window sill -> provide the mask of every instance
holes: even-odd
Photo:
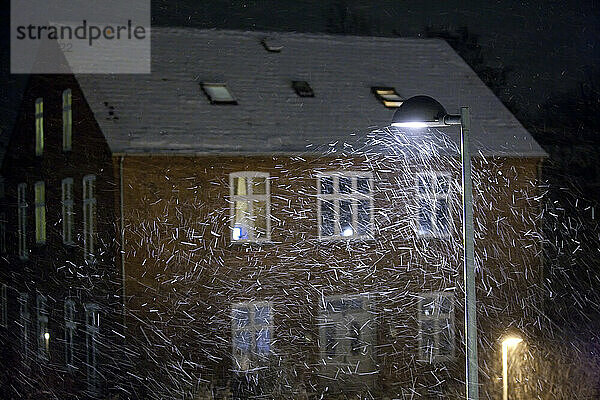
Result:
[[[270,239],[258,240],[259,241],[251,240],[231,240],[230,238],[230,245],[233,246],[252,246],[271,245],[276,243]]]
[[[448,239],[452,236],[450,234],[440,235],[432,233],[421,233],[417,231],[415,233],[418,239],[439,239],[441,240]]]
[[[364,236],[351,236],[347,237],[341,236],[328,236],[318,237],[317,239],[320,243],[335,242],[375,242],[376,238],[372,236],[362,235]]]

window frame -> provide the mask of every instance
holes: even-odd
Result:
[[[274,331],[274,314],[273,303],[270,301],[248,301],[231,304],[231,324],[232,358],[234,371],[240,373],[246,373],[270,363],[271,357],[273,353]],[[251,339],[247,359],[242,360],[243,354],[236,345],[236,332],[248,331]],[[269,332],[269,353],[263,356],[258,356],[256,340],[256,334],[265,329]],[[259,307],[269,307],[268,324],[255,324],[255,310]],[[236,322],[236,312],[245,307],[248,311],[248,325],[244,327],[240,327]],[[242,364],[247,364],[245,369]]]
[[[77,325],[76,320],[76,308],[75,301],[69,298],[64,301],[63,311],[65,332],[64,330],[65,352],[65,364],[70,371],[76,370],[75,363],[75,347],[74,343]],[[71,314],[68,312],[71,311]]]
[[[41,245],[45,244],[47,239],[46,234],[46,210],[45,181],[37,181],[34,185],[34,204],[35,226],[35,232],[36,244]]]
[[[250,171],[238,171],[229,174],[230,200],[230,243],[262,243],[271,241],[271,205],[270,178],[270,174],[266,172]],[[253,218],[254,201],[264,201],[266,209],[266,230],[265,237],[257,238],[256,235],[255,220],[250,219],[253,223],[247,239],[234,239],[234,231],[236,223],[235,219],[236,205],[236,201],[247,201],[249,205],[248,210],[248,214]],[[265,194],[253,194],[253,185],[247,183],[247,195],[242,195],[234,194],[235,190],[234,183],[236,178],[244,178],[248,181],[248,177],[252,183],[252,178],[265,178]]]
[[[334,241],[373,240],[375,236],[374,211],[374,195],[375,191],[373,173],[368,171],[325,171],[316,173],[317,185],[317,215],[318,239],[321,241]],[[352,212],[352,228],[353,232],[358,232],[358,203],[363,200],[368,200],[370,205],[369,216],[369,232],[364,234],[353,234],[345,237],[341,232],[340,211],[339,200],[351,200]],[[322,205],[323,201],[329,201],[333,202],[333,224],[334,228],[333,235],[323,235],[323,224]],[[352,186],[350,193],[340,193],[339,188],[339,178],[350,178]],[[357,186],[358,178],[368,178],[370,193],[368,194],[359,193]],[[333,193],[329,194],[321,193],[322,178],[332,177],[332,187]]]
[[[368,316],[369,324],[361,325],[361,329],[370,329],[371,341],[363,346],[366,350],[351,356],[367,360],[374,357],[373,350],[376,345],[376,330],[372,305],[373,295],[369,293],[359,293],[357,294],[340,294],[321,297],[319,304],[319,314],[318,318],[319,332],[319,356],[322,363],[329,367],[334,367],[347,366],[349,363],[346,358],[349,354],[347,352],[331,355],[327,333],[328,328],[333,325],[336,336],[335,343],[332,348],[350,348],[343,343],[351,339],[348,337],[348,325],[345,323],[349,316],[360,321],[361,317]],[[329,309],[328,306],[332,301],[354,301],[359,298],[361,302],[361,307],[357,309],[349,311],[347,309],[338,311]],[[338,331],[341,326],[344,332]],[[358,339],[363,342],[362,335]],[[341,357],[344,361],[339,361]]]
[[[97,211],[96,188],[96,175],[90,174],[83,177],[83,199],[82,203],[83,215],[83,225],[84,259],[89,262],[93,262],[95,259],[94,255],[96,234]]]
[[[456,331],[455,326],[455,317],[454,313],[455,309],[455,299],[453,291],[434,291],[420,294],[418,305],[418,321],[419,325],[418,330],[418,361],[428,363],[435,363],[448,361],[454,359],[456,347],[455,340]],[[424,321],[434,321],[434,337],[433,346],[431,350],[431,357],[427,360],[426,351],[424,344],[424,336],[423,325]],[[450,354],[447,355],[439,354],[439,346],[442,329],[440,329],[441,321],[447,321],[449,325],[449,331],[450,335],[449,342],[451,346]],[[441,297],[450,298],[449,303],[451,307],[449,313],[442,313],[438,311],[441,307],[439,306]],[[423,306],[428,301],[432,301],[436,302],[435,311],[433,315],[424,315]]]
[[[28,252],[27,241],[27,211],[28,207],[27,198],[27,183],[19,183],[17,187],[18,221],[18,252],[20,260],[27,260],[29,256]]]
[[[48,317],[47,298],[45,295],[38,293],[36,300],[36,314],[37,327],[36,331],[37,335],[37,352],[39,360],[47,361],[49,358],[49,340],[45,336],[47,332],[49,336],[48,321]]]
[[[425,238],[436,238],[441,239],[448,238],[453,227],[452,210],[451,201],[452,175],[446,171],[435,171],[433,172],[422,172],[417,174],[415,182],[415,197],[417,201],[417,212],[415,216],[415,231],[418,237]],[[421,216],[422,208],[421,201],[425,201],[433,205],[430,220],[431,232],[421,230]],[[445,232],[438,228],[437,214],[439,199],[446,199],[446,206],[447,228]],[[427,176],[431,178],[435,179],[435,187],[428,187],[426,195],[420,192],[420,183],[423,176]],[[448,188],[447,192],[440,194],[436,191],[438,184],[438,180],[440,176],[444,176],[447,181]]]
[[[62,197],[61,195],[62,215],[62,232],[63,244],[68,245],[73,245],[74,243],[73,237],[74,215],[74,201],[73,178],[69,177],[63,179],[61,182],[61,189]]]
[[[228,86],[227,83],[219,82],[201,82],[200,85],[202,90],[205,94],[211,104],[220,105],[237,105],[238,103],[237,99]],[[209,90],[206,89],[210,87],[220,87],[224,88],[227,92],[231,99],[229,100],[220,100],[214,99],[211,95]]]
[[[42,156],[44,149],[44,109],[43,99],[44,98],[40,97],[35,99],[35,156]]]
[[[66,88],[62,93],[62,108],[63,130],[63,152],[67,152],[72,150],[72,92],[70,88]]]
[[[86,375],[88,392],[96,393],[98,390],[99,379],[98,366],[98,350],[97,346],[100,329],[100,311],[99,306],[95,303],[85,303],[85,331],[86,337],[85,341],[86,347]],[[92,323],[90,323],[90,314],[91,316]],[[90,355],[92,355],[91,359],[90,361]]]
[[[28,365],[29,355],[29,322],[30,316],[28,308],[29,298],[29,294],[25,292],[20,292],[18,297],[19,309],[19,323],[21,330],[21,359],[25,365]]]

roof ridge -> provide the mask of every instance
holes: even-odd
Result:
[[[301,38],[308,39],[313,39],[334,40],[347,43],[355,41],[368,42],[387,42],[391,43],[400,41],[405,42],[415,42],[422,43],[426,42],[437,43],[447,43],[444,39],[436,38],[405,37],[385,36],[348,35],[325,33],[304,32],[290,31],[272,31],[250,30],[242,30],[211,28],[181,27],[173,26],[152,26],[152,32],[194,32],[198,34],[220,33],[224,36],[237,36],[247,38],[248,36],[263,37],[267,36],[286,37],[297,39]]]

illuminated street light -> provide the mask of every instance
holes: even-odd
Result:
[[[503,400],[508,400],[508,351],[509,347],[513,347],[517,345],[522,342],[522,339],[517,337],[510,337],[503,340],[502,345],[502,353],[503,375]]]
[[[477,344],[476,303],[474,259],[474,245],[473,222],[471,164],[469,143],[470,123],[469,107],[461,107],[460,115],[448,114],[442,105],[434,99],[428,96],[416,96],[408,99],[399,106],[393,117],[391,125],[395,127],[420,128],[446,127],[460,124],[461,132],[462,189],[463,229],[464,264],[465,304],[466,356],[466,400],[478,400],[478,367]]]

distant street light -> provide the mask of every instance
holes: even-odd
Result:
[[[508,400],[508,351],[509,347],[513,347],[519,344],[523,339],[516,337],[510,337],[503,340],[502,345],[502,352],[503,374],[503,400]]]
[[[464,264],[465,304],[466,356],[466,400],[478,400],[478,371],[475,276],[474,265],[474,244],[473,221],[472,194],[471,161],[469,145],[470,115],[468,107],[461,107],[460,115],[448,114],[442,105],[434,99],[428,96],[415,96],[404,101],[396,111],[393,117],[391,125],[395,127],[420,128],[435,127],[446,127],[460,124],[461,132],[462,189],[463,229]]]

